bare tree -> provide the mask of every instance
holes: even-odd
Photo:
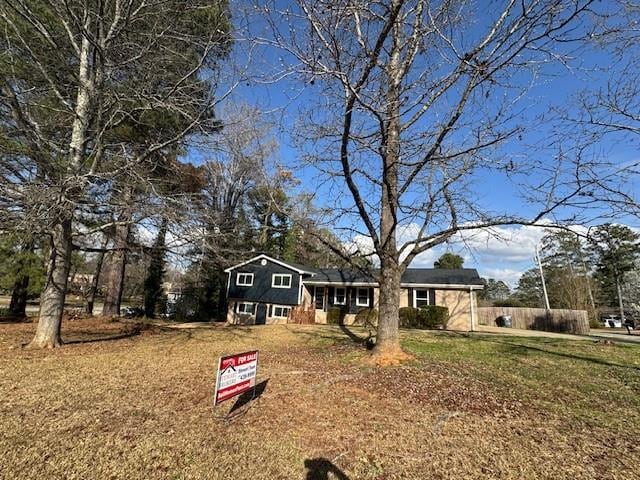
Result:
[[[259,186],[271,184],[275,181],[269,172],[272,161],[272,156],[277,146],[272,133],[272,127],[262,114],[257,109],[244,105],[231,105],[222,110],[222,115],[225,119],[224,128],[205,145],[208,157],[203,165],[204,187],[198,194],[195,206],[196,221],[203,235],[196,236],[204,254],[224,266],[246,254],[247,239],[242,239],[242,229],[249,220],[240,218],[245,216],[249,194]]]
[[[374,359],[377,363],[394,363],[407,357],[399,345],[398,320],[401,275],[416,256],[448,240],[459,232],[508,224],[537,224],[541,219],[552,216],[560,206],[585,206],[592,201],[580,194],[591,185],[584,158],[537,151],[535,160],[511,155],[499,148],[508,141],[517,142],[536,125],[522,101],[547,69],[569,64],[577,41],[590,33],[590,19],[594,14],[592,0],[534,0],[493,2],[490,9],[478,1],[375,0],[297,0],[283,9],[274,3],[263,9],[269,29],[258,40],[262,45],[279,48],[283,69],[260,78],[263,82],[295,78],[306,88],[300,94],[304,110],[298,132],[306,161],[318,169],[334,195],[333,224],[350,238],[368,238],[379,261],[379,319]],[[484,175],[492,175],[518,187],[528,205],[526,214],[507,204],[502,211],[485,204],[474,188]]]
[[[220,70],[216,62],[230,47],[227,3],[201,0],[150,2],[143,0],[101,0],[96,2],[60,1],[2,0],[0,4],[1,46],[3,53],[0,80],[3,136],[12,140],[2,145],[0,201],[2,219],[17,228],[36,229],[49,237],[50,249],[47,278],[42,296],[38,327],[31,345],[37,347],[55,347],[61,343],[60,330],[72,249],[73,224],[76,210],[92,203],[95,191],[129,168],[163,152],[193,133],[205,133],[214,127],[213,107],[225,94],[214,95]],[[157,123],[153,117],[160,113],[172,118],[177,128],[167,129],[165,135],[149,135],[147,129]],[[122,129],[138,127],[140,134],[132,146],[131,134],[123,135]],[[126,160],[124,164],[110,161],[116,155]]]
[[[252,193],[259,189],[268,197],[276,190],[282,176],[274,162],[273,155],[277,146],[268,117],[256,109],[247,105],[230,103],[221,110],[221,116],[224,120],[220,131],[199,145],[198,153],[204,160],[197,168],[201,183],[199,187],[183,199],[180,222],[172,222],[170,235],[173,240],[181,239],[181,259],[189,265],[186,298],[193,303],[190,316],[196,316],[202,319],[223,318],[226,313],[225,305],[226,277],[223,269],[243,258],[259,244],[260,225],[250,214]],[[279,209],[278,198],[267,198],[273,210]]]
[[[609,218],[618,219],[627,215],[640,219],[640,199],[637,186],[640,179],[640,162],[634,152],[629,160],[623,160],[626,148],[637,148],[640,137],[640,85],[637,80],[640,73],[640,3],[636,0],[618,0],[612,3],[612,8],[618,11],[619,15],[606,15],[599,18],[600,27],[590,38],[599,55],[606,56],[608,62],[600,67],[607,75],[604,81],[591,83],[580,92],[567,108],[559,110],[563,122],[562,127],[565,133],[571,130],[571,134],[580,139],[584,149],[593,148],[600,155],[610,158],[608,168],[594,176],[594,180],[600,187],[599,193],[607,202],[609,209]]]
[[[111,233],[112,248],[110,252],[105,270],[105,290],[102,316],[119,316],[123,292],[128,248],[129,250],[132,225],[134,221],[134,215],[136,206],[133,186],[128,184],[115,193],[118,197],[118,206]]]

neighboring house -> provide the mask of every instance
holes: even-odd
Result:
[[[238,324],[262,324],[285,323],[294,308],[314,311],[315,323],[327,323],[327,309],[334,307],[344,308],[347,312],[343,323],[352,324],[358,311],[367,308],[378,308],[379,292],[378,283],[373,277],[354,270],[326,269],[312,268],[278,260],[263,254],[224,270],[229,274],[227,288],[228,307],[227,322]],[[438,269],[408,268],[402,276],[400,307],[431,305],[440,305],[449,308],[449,319],[447,329],[469,331],[477,324],[475,291],[482,290],[483,285],[476,269]]]

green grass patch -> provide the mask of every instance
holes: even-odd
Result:
[[[562,340],[558,339],[483,335],[461,335],[445,333],[427,335],[406,335],[402,345],[426,365],[433,361],[460,365],[470,375],[491,386],[496,392],[515,396],[529,403],[532,407],[560,415],[570,415],[576,420],[592,425],[603,424],[613,426],[627,424],[631,416],[636,424],[640,424],[640,417],[638,413],[640,386],[640,346],[630,345],[605,345],[595,342]]]

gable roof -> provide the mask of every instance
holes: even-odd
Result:
[[[315,272],[305,266],[299,265],[282,261],[271,257],[265,254],[261,254],[246,261],[225,269],[224,272],[229,273],[235,269],[243,266],[253,262],[257,260],[264,259],[272,262],[282,266],[288,268],[301,274],[312,274]]]

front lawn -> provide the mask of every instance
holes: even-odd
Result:
[[[634,478],[640,470],[640,346],[608,345],[592,342],[412,331],[403,331],[403,344],[416,360],[401,367],[377,369],[360,361],[365,352],[353,340],[364,332],[329,326],[272,326],[175,330],[154,328],[140,330],[129,325],[96,320],[70,320],[63,325],[63,339],[76,342],[54,351],[23,350],[18,346],[32,335],[34,324],[0,324],[0,478],[211,479],[377,479],[546,478],[551,479]],[[267,381],[262,395],[228,423],[222,417],[235,404],[232,400],[213,410],[211,403],[217,356],[254,348],[260,349],[259,381]]]

